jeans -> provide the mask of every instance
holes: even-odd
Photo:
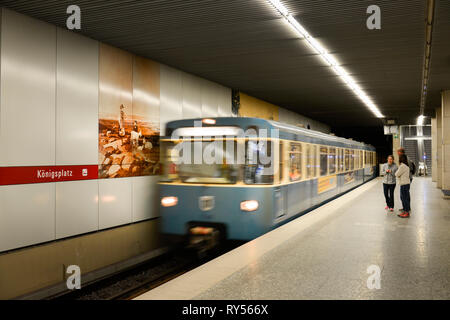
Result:
[[[394,190],[396,186],[396,184],[383,184],[384,194],[386,201],[386,205],[390,208],[394,208]]]
[[[409,213],[411,209],[410,206],[410,184],[406,184],[408,185],[404,185],[400,186],[400,196],[403,206],[404,211],[408,212]]]

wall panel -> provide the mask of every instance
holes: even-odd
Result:
[[[245,117],[256,117],[264,119],[273,120],[278,121],[279,117],[278,112],[279,107],[259,99],[255,98],[244,93],[240,93],[240,107],[239,112],[240,116]]]
[[[58,28],[57,33],[57,82],[56,105],[56,165],[74,165],[97,164],[98,156],[98,52],[98,42],[69,31]]]
[[[306,117],[299,114],[283,108],[279,108],[279,121],[285,123],[293,125],[299,125],[307,128],[308,124],[310,125],[310,129],[326,133],[330,133],[331,131],[330,127],[327,125],[311,119]]]
[[[202,118],[201,95],[202,88],[201,82],[198,77],[182,72],[183,97],[183,101],[182,114],[183,119],[196,118]]]
[[[91,180],[87,181],[77,181],[56,183],[56,238],[62,238],[98,230],[98,221],[99,217],[98,202],[98,180]]]
[[[202,113],[201,115],[203,118],[208,117],[218,117],[218,94],[217,85],[211,81],[205,80],[201,80],[200,85],[201,83],[201,109]]]
[[[99,55],[99,135],[98,153],[99,173],[99,178],[108,178],[125,177],[129,176],[131,168],[129,159],[132,158],[132,144],[129,136],[132,127],[133,103],[133,55],[128,52],[113,47],[105,44],[100,44]],[[121,162],[125,162],[124,167]]]
[[[1,63],[0,142],[2,150],[0,154],[0,165],[6,166],[51,165],[55,164],[55,122],[56,54],[56,27],[8,10],[2,9],[1,38]]]
[[[164,65],[161,65],[160,72],[160,125],[161,135],[165,136],[165,124],[170,121],[182,119],[183,93],[182,74],[180,71]]]
[[[232,115],[232,96],[231,89],[218,85],[217,89],[218,105],[218,116],[223,117],[231,117]]]
[[[8,250],[30,245],[55,239],[55,183],[45,183],[43,184],[36,184],[5,186],[0,186],[0,251]]]
[[[157,217],[159,216],[159,193],[158,184],[159,176],[148,176],[144,177],[134,177],[132,181],[132,221],[135,222]]]
[[[118,178],[114,179],[99,179],[99,229],[104,229],[132,222],[132,178]]]

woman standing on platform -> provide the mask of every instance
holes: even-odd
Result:
[[[384,193],[386,201],[386,205],[385,209],[392,212],[394,207],[394,190],[396,186],[396,178],[395,174],[398,169],[397,165],[394,163],[394,159],[392,155],[388,155],[388,162],[384,164],[382,168],[382,172],[384,175],[383,181],[383,185]]]
[[[410,214],[410,170],[408,166],[408,161],[406,156],[403,153],[399,158],[400,165],[395,175],[400,185],[400,195],[403,206],[403,212],[397,216],[403,218],[409,218]]]

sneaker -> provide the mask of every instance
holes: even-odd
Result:
[[[395,210],[393,208],[389,208],[389,211],[392,212]]]
[[[385,210],[388,210],[390,208],[387,206],[386,205]]]
[[[407,212],[403,212],[403,213],[398,215],[399,217],[404,218],[409,218],[410,216],[411,215]]]

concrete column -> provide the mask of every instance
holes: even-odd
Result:
[[[442,191],[446,196],[450,196],[450,90],[442,91],[442,103],[441,107],[442,111],[442,170]]]
[[[436,117],[435,117],[431,119],[431,126],[432,146],[432,150],[431,154],[432,168],[431,167],[432,175],[432,181],[435,182],[437,181],[437,126]]]
[[[436,157],[437,166],[436,175],[437,173],[436,180],[437,186],[438,188],[442,188],[442,108],[440,108],[442,107],[436,108],[436,129],[437,127],[436,151],[437,156]]]

